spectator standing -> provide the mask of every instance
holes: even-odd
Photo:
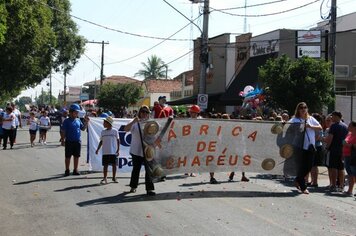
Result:
[[[152,116],[155,118],[164,118],[173,117],[173,109],[169,106],[166,103],[166,96],[159,96],[158,100],[158,104],[156,104],[153,108],[153,112]]]
[[[11,103],[11,107],[13,108],[13,111],[12,111],[15,115],[16,119],[15,117],[15,128],[13,136],[14,134],[14,143],[16,143],[16,139],[18,127],[22,128],[22,121],[21,116],[22,116],[20,111],[17,108],[15,104],[16,103]]]
[[[342,160],[343,143],[348,133],[348,128],[346,124],[341,120],[342,116],[341,112],[337,111],[333,111],[331,114],[333,123],[330,127],[328,135],[326,138],[327,148],[329,151],[329,158],[328,169],[330,184],[330,191],[333,192],[338,191],[342,191],[344,187],[344,164]],[[337,178],[339,182],[337,187]]]
[[[348,196],[352,196],[353,192],[354,185],[356,180],[356,166],[352,163],[351,162],[351,158],[352,148],[356,149],[356,121],[351,121],[348,127],[348,128],[349,133],[348,134],[343,142],[343,154],[345,166],[349,179],[349,181],[348,190],[344,192],[344,195]]]
[[[301,147],[301,151],[297,158],[297,175],[295,181],[296,187],[302,192],[300,193],[309,194],[306,184],[305,180],[305,176],[310,172],[313,165],[314,158],[315,152],[311,151],[314,149],[315,151],[315,133],[322,129],[322,128],[318,121],[313,117],[309,115],[308,110],[307,104],[304,102],[300,102],[296,107],[295,111],[294,116],[290,121],[292,123],[300,123],[304,128],[304,133],[303,142]]]

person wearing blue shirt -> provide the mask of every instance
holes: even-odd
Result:
[[[78,114],[80,110],[80,106],[77,104],[71,104],[69,111],[69,117],[64,120],[61,129],[61,145],[65,147],[65,176],[69,176],[70,172],[69,170],[71,157],[72,155],[74,158],[74,162],[73,175],[81,175],[78,171],[78,167],[79,159],[81,152],[81,131],[86,129],[89,118],[85,116],[84,125],[78,117]]]

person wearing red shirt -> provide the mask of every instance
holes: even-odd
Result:
[[[153,108],[153,118],[162,118],[173,117],[173,109],[169,106],[165,104],[166,102],[166,96],[159,96],[158,100],[158,104],[155,104]]]

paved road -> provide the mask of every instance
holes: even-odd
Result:
[[[0,150],[0,235],[154,235],[356,235],[356,198],[326,194],[325,188],[312,189],[310,195],[299,195],[292,186],[291,182],[286,182],[281,179],[272,179],[268,176],[246,173],[251,182],[227,182],[228,173],[217,173],[218,185],[208,184],[208,173],[203,173],[194,178],[177,175],[168,177],[167,181],[155,184],[157,195],[153,197],[146,197],[143,184],[140,185],[136,194],[128,193],[129,173],[119,173],[119,184],[99,185],[102,174],[86,172],[85,158],[82,158],[80,164],[81,176],[63,177],[64,167],[64,150],[59,144],[58,128],[49,132],[48,146],[37,145],[31,149],[28,141],[29,137],[27,130],[20,130],[14,150]],[[321,186],[327,185],[326,176],[324,172],[321,176]],[[85,144],[81,154],[85,154]],[[141,177],[140,182],[145,180]]]

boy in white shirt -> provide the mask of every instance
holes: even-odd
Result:
[[[101,179],[101,184],[107,184],[107,174],[108,166],[112,164],[112,170],[113,174],[112,181],[115,183],[119,183],[116,179],[116,173],[117,157],[119,154],[119,149],[120,145],[119,134],[117,129],[112,127],[114,122],[112,117],[109,116],[104,119],[103,126],[107,129],[102,130],[101,134],[100,141],[96,150],[97,155],[101,147],[103,147],[102,152],[102,156],[103,174],[104,176],[102,180]]]

